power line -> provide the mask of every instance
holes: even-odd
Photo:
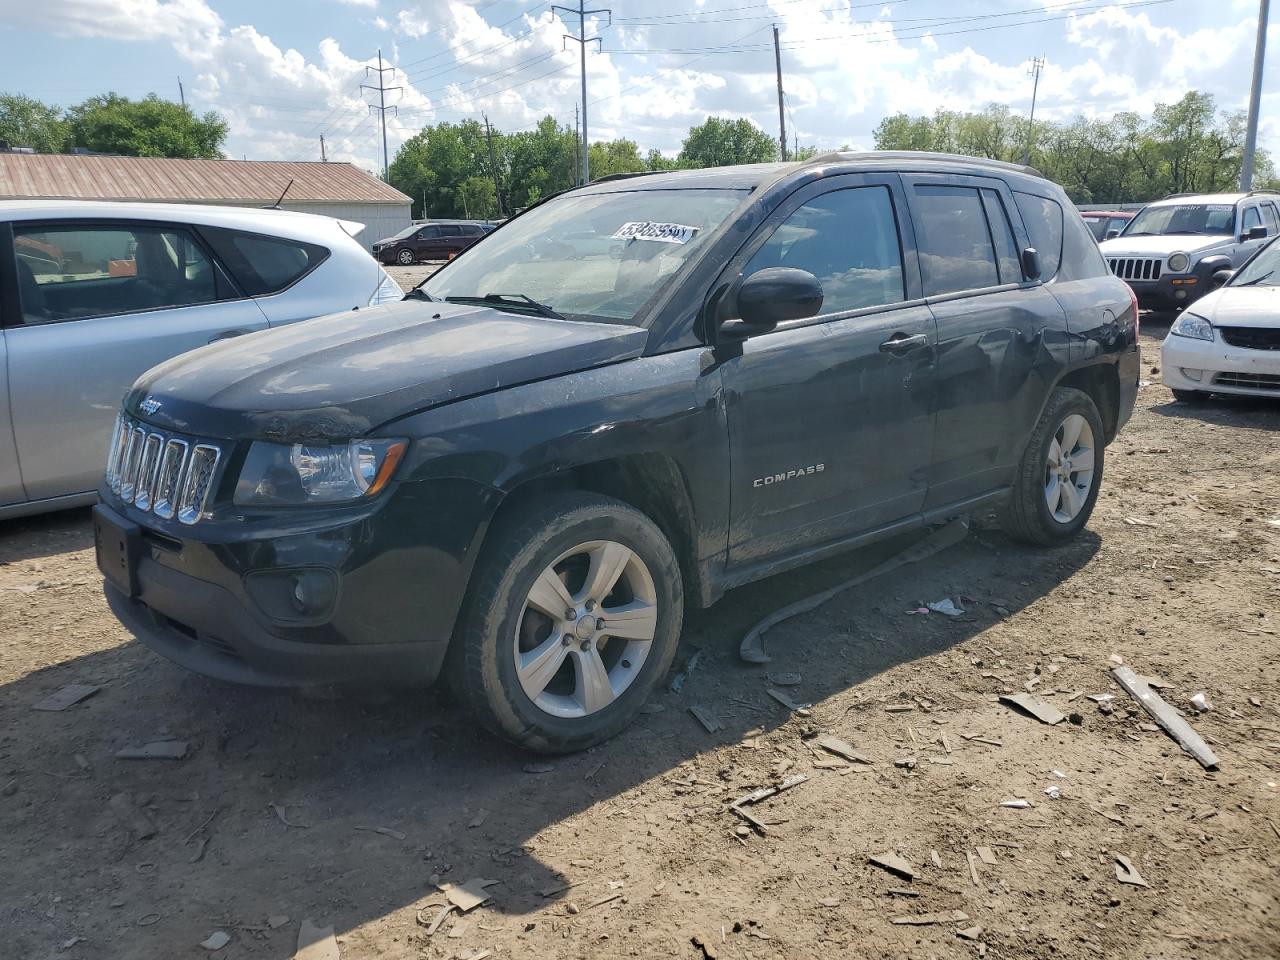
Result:
[[[384,73],[391,72],[393,76],[396,70],[394,66],[383,67],[383,59],[379,48],[378,53],[378,68],[366,66],[366,77],[376,72],[378,76],[378,82],[377,86],[362,84],[360,90],[378,91],[379,97],[379,105],[368,104],[370,111],[378,111],[381,121],[384,163],[384,181],[389,176],[388,154],[386,128],[386,114],[388,110],[397,111],[396,105],[388,106],[385,101],[386,92],[399,90],[402,94],[404,88],[400,86],[389,87],[385,85]]]

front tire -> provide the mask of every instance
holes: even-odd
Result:
[[[408,249],[402,249],[396,254],[396,259],[399,264],[405,266],[412,266],[415,262],[415,257],[412,251]]]
[[[1075,537],[1087,522],[1094,508],[1103,476],[1105,449],[1105,432],[1097,407],[1089,395],[1076,389],[1063,387],[1054,391],[1027,445],[1015,476],[1010,496],[1001,512],[1001,524],[1010,538],[1039,545],[1055,545]]]
[[[617,499],[576,491],[530,504],[498,523],[478,563],[450,654],[449,677],[456,695],[490,731],[518,745],[553,754],[581,750],[616,735],[630,723],[654,687],[664,679],[676,651],[683,615],[682,579],[673,549],[658,527],[643,513]]]

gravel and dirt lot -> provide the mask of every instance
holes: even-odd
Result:
[[[892,552],[892,544],[745,587],[688,620],[677,672],[698,656],[679,693],[662,690],[631,730],[601,748],[554,760],[523,754],[479,733],[442,691],[286,692],[231,687],[186,673],[129,639],[104,606],[84,510],[0,524],[0,957],[290,958],[303,921],[334,928],[342,958],[596,957],[1268,958],[1280,952],[1280,404],[1219,401],[1195,408],[1175,403],[1152,371],[1133,420],[1108,452],[1104,488],[1091,524],[1075,544],[1049,551],[1014,545],[984,516],[959,546],[853,590],[767,634],[773,664],[748,667],[736,655],[741,634],[762,615],[851,577]],[[1208,773],[1157,729],[1107,674],[1112,654],[1159,682],[1219,755],[1220,771]],[[429,929],[446,900],[435,885],[487,878],[490,902]],[[728,810],[728,801],[796,774],[807,780],[748,809],[765,829],[759,834]],[[1026,689],[1073,717],[1050,727],[997,701]],[[182,759],[117,759],[117,750],[167,738],[188,744]],[[68,684],[95,684],[99,692],[59,713],[32,706]],[[814,732],[833,733],[873,762],[849,763],[815,745]],[[960,617],[905,612],[947,596],[966,609]],[[1162,326],[1144,330],[1145,372],[1157,366]],[[907,861],[912,879],[868,862],[889,851]],[[1118,881],[1116,855],[1127,858],[1147,886]],[[770,676],[789,699],[812,706],[796,713],[769,696]],[[699,704],[722,728],[710,734],[688,709]],[[221,930],[230,941],[211,955],[199,944]],[[1202,691],[1213,709],[1195,716],[1188,698]]]

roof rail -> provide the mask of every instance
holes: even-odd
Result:
[[[592,179],[587,185],[610,182],[620,180],[651,175],[665,171],[647,170],[644,171],[617,173],[604,176]]]
[[[982,157],[925,151],[897,150],[899,151],[833,151],[817,155],[801,162],[806,165],[868,158],[894,160],[912,160],[921,159],[976,164],[1024,173],[1043,178],[1043,174],[1036,168],[1026,165]]]
[[[1196,192],[1181,192],[1179,193],[1174,193],[1166,195],[1160,198],[1160,200],[1165,200],[1186,197],[1204,195]]]
[[[1263,189],[1251,190],[1246,192],[1244,196],[1249,197],[1257,195],[1275,195],[1280,194],[1280,191],[1265,188]]]

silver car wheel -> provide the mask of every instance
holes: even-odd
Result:
[[[1079,414],[1069,414],[1058,428],[1049,446],[1046,465],[1045,498],[1050,514],[1060,523],[1069,523],[1079,514],[1088,500],[1094,480],[1094,436],[1088,420]]]
[[[415,259],[414,254],[409,249],[404,249],[399,252],[397,256],[398,262],[402,265],[408,266],[413,264]]]
[[[582,718],[607,708],[633,684],[649,654],[656,633],[658,611],[655,584],[647,566],[633,550],[615,541],[603,540],[582,543],[566,551],[540,573],[528,593],[516,628],[513,645],[516,674],[524,692],[539,709],[558,718]]]

